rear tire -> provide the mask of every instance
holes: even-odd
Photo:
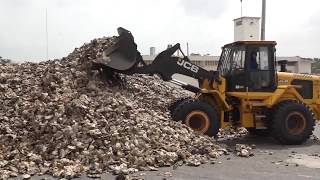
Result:
[[[180,98],[172,102],[171,103],[168,108],[169,112],[170,112],[170,116],[173,118],[174,111],[176,110],[177,106],[183,102],[183,101],[193,99],[190,97],[184,97]]]
[[[271,127],[271,132],[272,136],[282,144],[300,144],[305,142],[311,136],[314,129],[315,124],[315,120],[313,118],[312,114],[308,108],[304,105],[293,101],[286,101],[281,103],[274,109]]]
[[[181,121],[195,131],[210,136],[216,136],[216,135],[219,131],[220,126],[218,113],[216,111],[212,106],[205,102],[198,100],[192,99],[188,99],[179,104],[173,114],[173,119],[176,121]]]

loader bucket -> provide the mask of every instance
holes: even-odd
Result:
[[[129,71],[131,68],[135,67],[138,63],[136,59],[137,55],[137,45],[134,43],[134,39],[131,33],[127,30],[123,28],[119,27],[118,32],[119,36],[115,40],[113,45],[103,51],[103,58],[96,63],[98,63],[113,69],[116,71],[121,72]]]

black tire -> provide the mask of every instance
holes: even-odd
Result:
[[[183,97],[178,99],[177,99],[172,102],[171,103],[168,107],[169,113],[170,111],[170,115],[173,119],[173,114],[177,106],[183,102],[183,101],[192,99],[192,97]]]
[[[261,129],[249,128],[247,129],[250,135],[259,136],[269,136],[270,134],[270,133],[269,129]]]
[[[301,144],[305,142],[312,134],[315,125],[315,121],[312,114],[308,108],[304,105],[293,101],[285,101],[276,106],[273,111],[273,116],[271,126],[271,135],[282,144],[286,144],[290,145],[297,144]]]
[[[218,113],[216,111],[212,106],[205,102],[198,100],[192,99],[188,99],[179,104],[173,114],[173,119],[176,121],[180,121],[180,120],[185,124],[197,132],[205,134],[209,136],[216,136],[216,135],[219,131],[220,125]]]

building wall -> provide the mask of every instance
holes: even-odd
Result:
[[[298,67],[297,62],[289,62],[286,67],[287,71],[287,72],[298,73]],[[277,65],[277,70],[280,71],[281,67],[280,69],[280,65]]]
[[[207,70],[216,70],[218,65],[219,60],[219,56],[200,56],[196,55],[198,56],[189,56],[189,58],[194,64],[199,66]]]
[[[299,63],[299,70],[298,68],[299,73],[310,74],[311,74],[311,64],[309,60],[301,60],[297,63]]]
[[[234,41],[249,40],[259,40],[260,38],[260,31],[259,33],[260,27],[260,18],[256,17],[242,17],[234,20]]]

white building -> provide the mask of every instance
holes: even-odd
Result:
[[[260,38],[260,18],[258,17],[239,17],[241,18],[234,19],[234,41],[253,40],[259,40]]]

